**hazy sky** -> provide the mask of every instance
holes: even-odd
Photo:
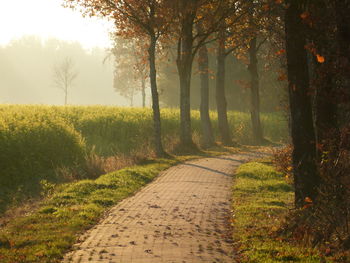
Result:
[[[63,0],[19,0],[13,1],[9,0],[0,0],[0,45],[6,44],[14,38],[18,38],[24,35],[38,35],[44,38],[52,37],[64,40],[73,41],[79,41],[86,48],[90,48],[95,46],[106,47],[109,45],[109,39],[108,32],[112,27],[112,23],[101,19],[93,18],[84,18],[79,12],[62,7]]]

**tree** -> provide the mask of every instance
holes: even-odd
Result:
[[[341,83],[340,87],[337,88],[342,91],[338,93],[341,94],[342,98],[340,105],[341,111],[343,112],[342,116],[338,116],[338,120],[340,124],[344,124],[349,123],[350,119],[350,78],[349,74],[350,62],[350,0],[345,0],[341,1],[331,0],[330,2],[334,4],[335,8],[336,29],[336,35],[335,39],[337,43],[337,50],[336,54],[338,55],[336,63],[339,70],[340,79],[339,83]]]
[[[337,37],[339,48],[339,54],[342,58],[343,57],[347,58],[347,63],[350,63],[350,12],[349,14],[350,8],[350,1],[348,0],[338,1],[334,0],[331,2],[334,2],[335,6],[336,15],[337,33]]]
[[[145,107],[146,105],[146,82],[149,76],[148,67],[147,56],[145,56],[144,51],[145,47],[140,43],[135,40],[126,40],[121,38],[115,37],[114,42],[114,46],[111,51],[114,56],[115,60],[114,83],[114,89],[122,95],[130,100],[130,105],[133,106],[134,98],[135,93],[141,91],[142,99],[142,106]]]
[[[55,86],[62,90],[64,93],[64,105],[68,105],[68,93],[78,75],[78,73],[75,69],[74,63],[72,59],[68,57],[67,57],[60,63],[55,65],[54,68],[53,75],[54,73],[54,82]]]
[[[316,135],[316,142],[317,144],[316,151],[318,162],[322,162],[322,156],[327,147],[323,147],[331,135],[334,138],[333,147],[340,141],[337,117],[338,105],[336,93],[337,87],[335,79],[337,75],[335,63],[337,54],[336,43],[331,36],[335,26],[335,22],[333,18],[335,14],[327,0],[308,5],[308,11],[302,15],[304,24],[307,26],[309,42],[306,48],[310,54],[310,64],[313,73],[311,81],[314,92],[314,119]]]
[[[226,32],[226,28],[224,25],[220,30],[218,34],[217,60],[216,88],[216,99],[218,120],[219,132],[220,132],[222,141],[224,145],[231,145],[232,143],[231,132],[229,126],[227,114],[227,103],[225,91],[226,66],[225,63],[227,57],[229,53],[226,49],[226,39],[227,37]]]
[[[178,0],[174,2],[175,25],[175,29],[177,41],[177,57],[176,62],[179,76],[180,90],[180,143],[186,147],[193,146],[191,127],[191,107],[190,103],[191,91],[191,81],[193,60],[198,51],[206,42],[211,35],[219,30],[223,21],[239,8],[239,1],[205,0]],[[200,23],[201,30],[196,30],[198,23]]]
[[[282,9],[280,1],[270,0],[265,1],[252,1],[243,8],[245,9],[237,13],[242,15],[236,24],[227,29],[226,40],[226,46],[230,47],[227,48],[226,55],[230,54],[230,52],[234,52],[238,56],[243,57],[246,64],[249,75],[249,80],[246,86],[249,88],[250,94],[250,103],[249,107],[251,118],[253,142],[258,145],[266,142],[263,135],[263,130],[260,117],[261,108],[260,95],[261,84],[258,60],[259,60],[259,54],[264,44],[268,42],[272,38],[274,31],[280,27],[277,22]]]
[[[299,208],[304,206],[306,197],[315,200],[318,194],[318,188],[320,184],[320,179],[317,173],[315,160],[316,156],[315,149],[315,133],[313,125],[310,92],[310,84],[308,62],[307,52],[305,48],[306,42],[306,29],[301,19],[301,15],[303,11],[299,1],[288,0],[285,17],[286,43],[287,62],[289,85],[289,94],[291,117],[291,135],[294,148],[292,155],[295,190],[295,205]]]
[[[258,67],[258,53],[265,42],[272,37],[274,31],[279,27],[276,21],[279,16],[280,5],[275,1],[268,2],[256,1],[253,5],[249,14],[247,26],[249,36],[248,51],[249,61],[248,70],[251,78],[250,83],[251,98],[250,99],[251,103],[250,105],[251,119],[253,134],[253,139],[255,144],[261,144],[265,142],[260,116],[260,79]]]
[[[248,2],[243,3],[236,3],[236,7],[230,15],[226,19],[222,20],[217,35],[217,51],[216,55],[217,61],[216,86],[216,99],[219,131],[221,136],[221,139],[224,145],[231,145],[233,143],[227,115],[227,108],[226,89],[225,85],[226,81],[226,58],[239,47],[245,45],[247,37],[244,33],[246,33],[246,22],[252,3]]]
[[[149,67],[151,94],[152,92],[152,105],[154,125],[154,143],[157,156],[164,156],[165,152],[163,148],[161,136],[161,120],[159,104],[159,98],[157,86],[156,59],[156,51],[159,38],[163,36],[168,31],[171,15],[170,8],[171,0],[149,0],[145,1],[133,0],[117,0],[113,1],[107,0],[65,0],[67,6],[73,8],[77,6],[82,7],[84,13],[91,16],[98,15],[108,17],[114,20],[117,30],[116,34],[121,37],[128,39],[147,39]]]
[[[260,87],[258,67],[258,60],[257,55],[258,51],[257,40],[256,36],[250,40],[249,49],[249,55],[250,61],[248,66],[248,70],[251,76],[251,82],[250,86],[251,92],[251,117],[253,133],[253,139],[256,144],[260,144],[264,142],[263,133],[260,117]]]
[[[208,147],[212,146],[215,142],[210,118],[209,109],[209,57],[207,45],[203,45],[198,52],[198,65],[200,80],[200,87],[201,85],[200,92],[201,96],[200,105],[200,111],[201,123],[203,135],[203,146]],[[202,26],[198,23],[197,28],[198,32],[202,32]]]

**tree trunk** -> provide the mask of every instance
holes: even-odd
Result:
[[[316,103],[315,123],[316,127],[316,137],[317,145],[323,145],[328,139],[332,139],[329,137],[331,136],[337,144],[339,141],[337,137],[339,136],[338,126],[337,119],[337,105],[335,95],[333,91],[333,81],[332,76],[325,71],[329,66],[327,61],[325,65],[316,65],[316,71],[319,78],[317,82],[318,84],[316,88],[316,97],[315,95]],[[322,154],[322,149],[317,146],[317,159],[321,162]],[[318,75],[320,74],[324,76]]]
[[[342,101],[340,109],[341,113],[338,115],[339,121],[341,125],[347,125],[350,121],[350,78],[349,74],[350,62],[350,0],[334,0],[335,5],[336,17],[337,30],[338,54],[339,54],[337,66],[341,76],[340,79],[341,87],[339,92],[337,93],[342,95]]]
[[[346,58],[349,60],[346,62],[350,63],[350,1],[348,0],[335,0],[336,15],[337,31],[337,36],[339,45],[340,53],[341,56]]]
[[[257,37],[254,37],[250,42],[249,53],[250,59],[250,63],[248,67],[248,70],[250,74],[251,78],[250,86],[251,90],[251,117],[254,143],[258,145],[264,143],[263,132],[260,117],[260,95],[259,93],[260,87],[258,70],[257,49]]]
[[[201,123],[203,135],[203,146],[207,148],[214,145],[214,139],[210,117],[209,110],[209,63],[208,50],[205,44],[199,50],[198,65],[201,84],[201,100],[200,109]]]
[[[146,85],[145,80],[143,77],[141,81],[142,83],[141,82],[142,87],[141,87],[142,89],[142,107],[145,108],[146,106]]]
[[[131,92],[130,99],[130,107],[133,107],[134,97],[134,89],[133,87]]]
[[[313,6],[313,13],[316,14],[320,22],[313,25],[313,42],[315,43],[317,50],[325,59],[325,60],[322,64],[315,60],[314,59],[315,77],[314,81],[316,94],[315,99],[316,104],[315,111],[316,139],[317,145],[317,158],[318,162],[322,162],[322,157],[323,151],[329,151],[330,147],[335,148],[340,141],[337,118],[338,107],[335,89],[336,82],[334,78],[336,74],[333,70],[337,53],[337,48],[334,42],[329,40],[329,35],[333,34],[334,27],[333,25],[322,22],[323,19],[329,17],[329,11],[325,2],[320,1],[317,5]],[[332,142],[329,141],[331,138]],[[327,145],[329,143],[332,145]]]
[[[217,63],[216,86],[216,99],[218,119],[218,124],[222,142],[225,145],[231,145],[232,141],[227,115],[227,104],[225,90],[225,62],[226,58],[225,39],[224,32],[219,32],[219,37],[217,53]]]
[[[193,60],[192,50],[193,46],[193,35],[192,31],[193,23],[193,19],[188,18],[183,21],[182,28],[181,38],[178,44],[178,48],[177,65],[179,75],[180,87],[180,142],[182,146],[189,147],[193,147],[194,145],[192,138],[191,121],[190,93],[191,83],[192,66]]]
[[[163,148],[161,137],[161,120],[159,104],[159,97],[157,88],[156,71],[155,53],[156,51],[156,38],[153,36],[151,36],[150,39],[149,55],[150,77],[150,82],[152,97],[152,104],[154,124],[154,143],[157,157],[161,157],[165,155],[165,152]]]
[[[66,106],[68,103],[68,88],[67,84],[66,84],[64,92],[65,94],[64,105]]]
[[[318,194],[318,187],[320,183],[320,179],[317,173],[315,161],[316,156],[315,143],[315,136],[313,124],[309,80],[309,75],[307,59],[307,54],[305,48],[306,41],[304,33],[305,29],[300,17],[302,12],[298,5],[298,1],[290,0],[289,5],[286,10],[285,22],[286,34],[286,41],[287,63],[289,83],[289,95],[291,115],[291,135],[294,148],[292,156],[293,160],[294,179],[295,189],[295,206],[301,208],[305,203],[305,198],[308,197],[315,201]]]

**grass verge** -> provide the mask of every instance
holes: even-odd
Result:
[[[234,236],[238,239],[237,246],[239,253],[239,262],[259,263],[296,262],[314,263],[329,262],[322,258],[317,251],[297,245],[282,239],[275,234],[280,224],[284,220],[293,204],[293,189],[286,181],[282,174],[278,172],[271,166],[269,162],[252,162],[240,166],[237,172],[234,186],[233,187],[233,202],[234,214],[233,218]]]
[[[178,157],[171,159],[158,159],[136,166],[124,169],[104,175],[95,180],[83,180],[78,182],[61,185],[45,200],[41,204],[37,210],[29,215],[15,219],[8,223],[4,228],[0,230],[0,262],[5,263],[43,262],[47,263],[52,262],[59,262],[62,257],[71,247],[76,241],[79,234],[96,224],[103,214],[109,208],[117,203],[121,200],[133,194],[146,184],[150,182],[162,171],[172,166],[184,161],[195,158],[197,156],[188,156],[184,157]]]
[[[158,159],[145,161],[141,164],[126,168],[110,173],[101,176],[95,180],[83,180],[76,182],[58,185],[54,185],[46,181],[44,186],[46,198],[35,206],[35,210],[27,215],[12,219],[0,229],[0,263],[25,263],[32,262],[49,263],[60,262],[63,256],[77,240],[81,233],[95,225],[109,208],[125,198],[133,194],[155,178],[162,171],[172,166],[188,160],[208,156],[215,156],[230,152],[236,152],[240,150],[236,148],[213,147],[211,151],[197,152],[192,155],[178,156],[171,159]]]

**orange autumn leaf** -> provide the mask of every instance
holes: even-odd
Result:
[[[315,56],[317,57],[317,61],[320,63],[324,63],[325,62],[325,58],[322,56],[318,54]]]
[[[305,200],[306,203],[313,203],[312,199],[310,197],[306,197]]]
[[[282,49],[278,51],[277,50],[276,55],[281,55],[285,53],[287,51],[284,49]]]
[[[284,81],[288,79],[287,75],[285,73],[281,73],[278,78],[278,81]]]
[[[307,12],[302,13],[300,16],[303,20],[307,19],[310,15],[310,13],[306,11]]]

